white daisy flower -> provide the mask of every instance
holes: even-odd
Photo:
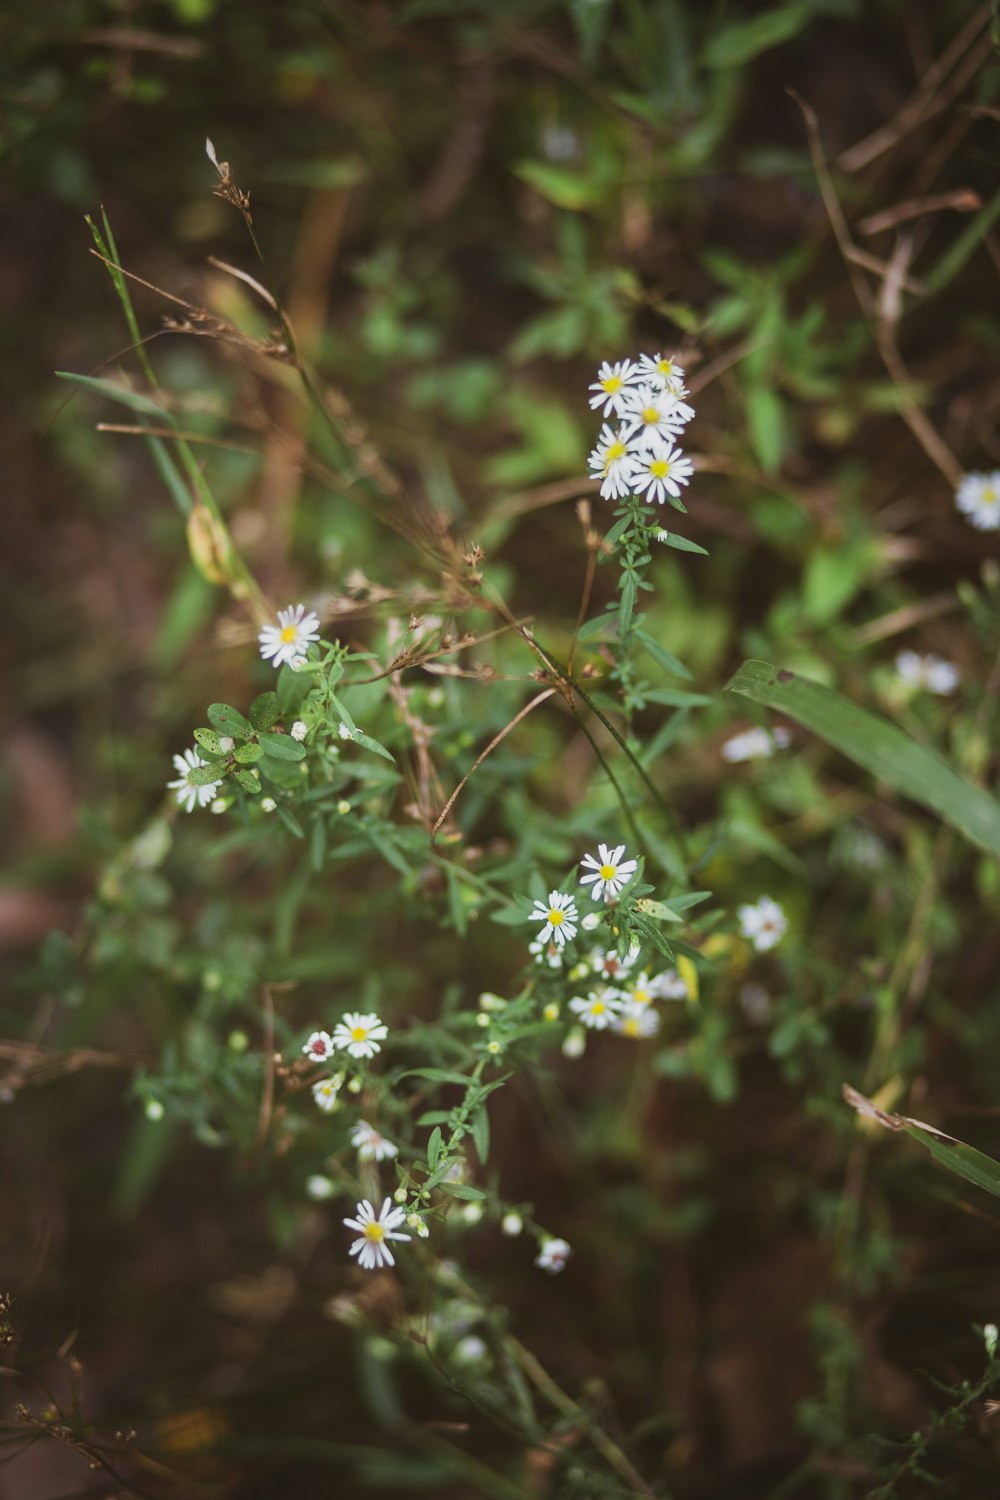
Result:
[[[1000,529],[1000,469],[989,473],[965,474],[958,487],[955,498],[956,507],[976,529],[987,531]]]
[[[346,1050],[353,1058],[370,1058],[380,1051],[380,1042],[388,1036],[388,1029],[376,1013],[346,1013],[336,1027],[332,1038],[334,1047]]]
[[[598,845],[598,857],[586,853],[580,865],[590,873],[580,875],[580,885],[592,884],[591,894],[595,902],[602,899],[606,902],[617,897],[639,867],[636,860],[623,860],[626,847],[623,843],[612,851],[607,844]]]
[[[722,756],[729,763],[739,763],[758,758],[770,757],[776,749],[785,749],[790,743],[790,735],[787,729],[779,726],[772,731],[759,727],[751,728],[732,737],[723,744],[721,751]]]
[[[528,950],[537,964],[544,964],[553,969],[558,969],[562,967],[562,955],[559,945],[554,941],[544,942],[539,938],[528,945]]]
[[[631,481],[635,458],[623,434],[623,429],[616,430],[606,423],[602,429],[597,445],[588,458],[588,465],[593,476],[601,478],[600,494],[603,499],[625,499],[631,492]]]
[[[650,385],[643,385],[629,391],[625,401],[625,417],[621,430],[621,440],[632,443],[637,452],[657,450],[664,444],[670,445],[686,423],[694,416],[694,410],[669,389],[657,389]]]
[[[541,1243],[539,1252],[535,1259],[535,1265],[551,1274],[556,1274],[562,1271],[571,1253],[571,1248],[567,1241],[560,1238],[546,1237]]]
[[[672,968],[664,971],[651,982],[651,990],[659,998],[669,1000],[687,999],[689,993],[687,984],[676,969]]]
[[[591,409],[603,408],[602,416],[620,415],[622,411],[622,399],[630,382],[635,378],[636,366],[631,360],[626,359],[612,364],[606,361],[601,366],[597,373],[597,381],[589,386],[589,390],[593,393],[588,401]]]
[[[670,359],[658,354],[656,356],[640,355],[637,369],[639,379],[650,386],[667,388],[679,395],[688,394],[683,388],[685,370]]]
[[[613,1029],[622,1035],[632,1039],[639,1039],[656,1035],[660,1028],[660,1018],[657,1012],[647,1004],[626,1003],[613,1020]]]
[[[308,732],[307,726],[303,721],[297,720],[291,725],[290,734],[293,739],[299,742],[304,741]]]
[[[279,667],[284,663],[294,664],[296,658],[304,658],[308,644],[319,640],[320,618],[313,612],[307,612],[303,603],[277,612],[278,625],[264,625],[259,634],[260,655],[266,659],[270,659],[275,667]]]
[[[763,952],[775,947],[787,931],[788,923],[780,905],[768,896],[761,896],[755,904],[745,904],[736,909],[742,936],[750,940],[755,950]]]
[[[538,934],[536,941],[544,944],[552,940],[561,948],[566,942],[575,938],[577,930],[578,914],[573,895],[565,895],[557,891],[550,891],[547,904],[537,900],[528,920],[544,922],[544,926]]]
[[[196,806],[205,808],[215,800],[217,791],[222,784],[221,779],[203,786],[198,786],[191,783],[189,779],[190,772],[208,764],[199,754],[197,746],[185,751],[183,755],[174,755],[173,764],[179,774],[177,779],[167,784],[167,789],[175,792],[177,801],[189,814]]]
[[[324,1061],[333,1056],[335,1049],[334,1043],[329,1033],[325,1031],[314,1031],[303,1046],[302,1050],[311,1060],[319,1062]]]
[[[692,462],[682,451],[668,442],[657,448],[652,449],[636,461],[632,480],[633,490],[643,494],[646,500],[663,505],[670,497],[679,498],[682,487],[688,485],[693,472]]]
[[[344,1073],[339,1073],[319,1081],[312,1086],[312,1095],[317,1106],[323,1113],[333,1113],[339,1106],[339,1094],[344,1082]]]
[[[587,997],[575,997],[569,1001],[569,1009],[575,1013],[586,1027],[598,1030],[605,1030],[611,1024],[622,1007],[622,1000],[619,992],[607,987],[602,987],[589,993]]]
[[[592,972],[607,980],[618,980],[633,968],[640,954],[640,946],[634,945],[623,960],[615,950],[593,949],[588,958],[588,963]]]
[[[395,1158],[398,1154],[398,1147],[383,1136],[372,1126],[364,1120],[359,1120],[352,1129],[350,1137],[351,1143],[357,1150],[360,1161],[375,1161],[380,1163],[385,1160]]]
[[[366,1199],[357,1204],[357,1219],[344,1219],[345,1226],[358,1231],[360,1236],[352,1245],[349,1254],[358,1256],[359,1264],[366,1269],[373,1269],[384,1265],[395,1266],[395,1260],[388,1244],[389,1240],[410,1241],[411,1235],[399,1232],[398,1227],[406,1218],[405,1209],[392,1206],[392,1200],[387,1196],[377,1217],[371,1203]]]
[[[623,985],[623,996],[627,1007],[649,1008],[660,995],[659,984],[660,975],[655,980],[651,978],[648,972],[644,970],[633,979]]]
[[[895,662],[897,674],[904,683],[911,687],[925,690],[935,695],[946,696],[954,692],[961,679],[956,665],[932,654],[923,656],[910,650],[902,650],[896,655]]]

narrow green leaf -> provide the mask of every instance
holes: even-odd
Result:
[[[359,730],[355,730],[352,738],[354,742],[388,760],[394,764],[395,758],[388,749],[375,739]]]
[[[162,407],[148,397],[128,389],[108,379],[86,376],[72,372],[56,371],[57,377],[73,382],[128,408],[147,415],[154,415],[172,426],[173,420],[170,414]]]
[[[252,734],[252,726],[238,711],[226,704],[216,703],[210,705],[207,711],[207,715],[213,726],[225,735],[246,738]]]
[[[579,641],[584,641],[596,635],[610,632],[616,620],[616,613],[605,613],[584,623],[576,634]]]
[[[759,463],[766,474],[774,474],[780,469],[785,447],[784,407],[781,399],[773,389],[765,386],[755,386],[746,393],[746,408],[750,440]]]
[[[488,1161],[490,1142],[490,1123],[488,1114],[485,1107],[480,1107],[473,1116],[471,1122],[471,1128],[473,1139],[480,1162],[485,1165]]]
[[[660,539],[664,545],[685,552],[708,556],[708,550],[684,537],[661,527],[661,534]]]
[[[690,680],[692,676],[691,672],[666,648],[643,628],[638,627],[635,632],[636,637],[661,667],[677,676]]]
[[[441,1129],[438,1125],[432,1132],[427,1145],[427,1161],[432,1173],[436,1168],[439,1161],[443,1144],[443,1137]]]
[[[273,691],[268,691],[258,696],[251,705],[249,711],[249,719],[254,729],[260,731],[269,729],[276,721],[280,713],[280,707],[277,693]]]
[[[289,808],[279,803],[276,810],[279,818],[285,827],[298,839],[304,839],[305,834],[301,825]]]
[[[300,761],[304,759],[306,754],[305,747],[288,735],[273,733],[262,733],[259,738],[260,747],[265,754],[276,759],[286,761]]]
[[[487,1195],[484,1190],[465,1184],[442,1181],[441,1185],[442,1190],[459,1199],[470,1201],[479,1201],[485,1199]]]
[[[744,663],[726,689],[790,716],[892,788],[933,811],[971,841],[1000,857],[1000,802],[960,776],[948,763],[889,721],[854,704],[833,691],[766,662],[752,660]]]
[[[313,816],[311,826],[310,851],[310,862],[313,869],[317,873],[321,871],[325,860],[327,836],[327,827],[325,818],[321,811]]]
[[[703,53],[704,63],[711,68],[728,68],[742,66],[760,54],[792,38],[803,29],[813,14],[813,6],[807,2],[780,6],[746,20],[734,21],[728,25],[719,26],[710,31],[710,39]]]

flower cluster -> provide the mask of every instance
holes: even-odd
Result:
[[[615,977],[618,983],[600,983],[569,1001],[569,1008],[585,1028],[596,1030],[610,1030],[634,1040],[656,1035],[660,1028],[660,1018],[655,1005],[657,1000],[679,1000],[688,998],[688,985],[673,967],[655,975],[644,969],[633,978],[628,972],[639,954],[637,948],[630,956],[631,961],[620,961]],[[605,975],[607,955],[596,949],[571,977],[584,978],[588,971],[598,975]]]
[[[600,480],[601,498],[619,500],[634,496],[662,505],[667,502],[682,510],[681,489],[689,483],[693,471],[691,462],[675,442],[695,412],[685,400],[684,370],[668,357],[643,355],[636,362],[628,359],[602,364],[591,387],[590,406],[607,418],[588,462],[592,475]]]

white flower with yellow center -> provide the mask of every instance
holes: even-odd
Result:
[[[639,379],[645,383],[655,387],[668,389],[679,395],[688,394],[683,388],[685,370],[671,359],[658,354],[654,356],[640,355],[637,370]]]
[[[380,1044],[388,1035],[388,1029],[376,1013],[346,1013],[335,1028],[332,1039],[335,1047],[345,1050],[354,1058],[370,1058],[380,1051]]]
[[[602,899],[607,902],[617,897],[639,867],[636,860],[624,860],[626,846],[623,844],[612,850],[604,843],[598,845],[598,855],[586,854],[581,862],[581,867],[589,872],[580,876],[580,884],[592,886],[591,894],[595,902]]]
[[[632,980],[624,984],[623,989],[626,1005],[640,1008],[652,1006],[653,1002],[659,997],[658,981],[651,978],[647,971],[642,971]]]
[[[910,650],[903,650],[898,653],[895,659],[896,670],[899,677],[907,686],[925,690],[935,695],[948,696],[954,692],[961,679],[956,665],[932,654],[923,656]]]
[[[629,385],[636,375],[636,367],[632,361],[627,359],[611,364],[605,361],[597,372],[597,381],[589,386],[591,394],[589,401],[591,409],[602,408],[602,416],[620,415],[622,411],[622,401]]]
[[[333,1113],[339,1106],[339,1094],[344,1082],[344,1073],[338,1073],[315,1083],[312,1087],[314,1101],[319,1109],[325,1113]]]
[[[363,1200],[357,1204],[355,1219],[344,1219],[345,1226],[358,1231],[360,1237],[353,1242],[349,1254],[358,1257],[359,1264],[366,1269],[374,1269],[384,1265],[395,1266],[395,1260],[387,1241],[410,1241],[411,1235],[399,1231],[398,1226],[406,1220],[405,1208],[393,1207],[391,1198],[386,1198],[377,1216],[369,1200]]]
[[[578,913],[573,896],[563,894],[558,891],[550,891],[547,903],[536,900],[529,919],[545,923],[535,941],[545,944],[552,940],[560,949],[566,942],[576,937],[578,918]]]
[[[183,756],[177,754],[173,758],[173,764],[179,775],[177,779],[167,784],[167,789],[175,792],[177,801],[189,814],[196,806],[205,808],[215,800],[217,791],[222,782],[218,780],[203,786],[192,784],[189,778],[191,772],[208,764],[200,755],[196,746],[184,752]]]
[[[622,439],[633,444],[635,450],[639,452],[659,449],[664,443],[670,444],[684,426],[694,415],[694,410],[670,390],[643,385],[629,391],[625,403],[625,417],[621,431]]]
[[[602,987],[589,993],[586,997],[575,997],[569,1001],[569,1009],[576,1014],[586,1027],[597,1030],[607,1029],[613,1022],[622,1007],[622,999],[620,993],[607,987]]]
[[[395,1158],[398,1154],[398,1147],[378,1132],[374,1127],[364,1120],[359,1120],[352,1129],[350,1137],[351,1143],[357,1150],[360,1161],[382,1161]]]
[[[645,499],[663,505],[670,497],[679,498],[682,487],[688,484],[694,471],[691,460],[669,442],[660,447],[652,449],[636,462],[632,483],[635,491],[643,494]]]
[[[606,423],[601,432],[597,445],[588,458],[588,465],[593,476],[601,479],[600,493],[602,498],[609,499],[626,498],[631,492],[631,480],[635,461],[634,454],[627,441],[623,429],[616,430]]]
[[[973,473],[964,476],[957,489],[955,500],[956,507],[976,529],[987,531],[1000,529],[1000,469],[991,473]]]
[[[626,1003],[614,1018],[613,1029],[620,1034],[631,1039],[640,1039],[656,1035],[660,1028],[660,1016],[649,1004]]]
[[[787,930],[788,922],[780,905],[768,896],[761,896],[755,904],[741,905],[737,910],[741,934],[750,941],[757,951],[768,951],[779,943]]]
[[[264,625],[259,634],[260,655],[266,659],[270,659],[276,668],[287,662],[291,664],[297,658],[304,657],[309,644],[319,640],[320,618],[313,612],[307,612],[303,603],[277,612],[278,625]]]
[[[556,1274],[562,1271],[571,1253],[571,1246],[562,1238],[547,1237],[542,1240],[539,1252],[535,1260],[535,1265],[551,1274]]]

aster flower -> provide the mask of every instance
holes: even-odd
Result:
[[[976,529],[987,531],[1000,529],[1000,469],[989,473],[974,473],[965,475],[958,486],[955,498],[956,507]]]
[[[923,656],[910,650],[902,650],[896,656],[895,665],[898,676],[908,686],[925,690],[935,695],[946,696],[954,692],[960,681],[958,669],[954,664],[932,654]]]
[[[329,1033],[325,1031],[314,1031],[303,1046],[302,1050],[311,1060],[321,1062],[333,1056],[335,1049],[333,1041]]]
[[[544,964],[553,969],[559,969],[562,965],[562,957],[561,950],[558,944],[552,941],[544,942],[540,938],[528,944],[528,950],[537,964]]]
[[[175,792],[177,801],[189,814],[196,806],[205,808],[215,800],[217,790],[222,784],[221,779],[202,786],[193,784],[189,779],[191,771],[204,767],[207,763],[199,754],[197,746],[185,751],[183,755],[175,755],[172,763],[179,774],[177,779],[167,784],[167,789]]]
[[[345,1226],[358,1231],[360,1237],[353,1242],[349,1254],[356,1255],[361,1266],[370,1270],[384,1265],[395,1266],[395,1260],[388,1244],[389,1240],[410,1241],[411,1235],[399,1232],[398,1227],[406,1218],[405,1210],[400,1207],[393,1207],[391,1199],[387,1196],[377,1216],[372,1205],[366,1198],[357,1204],[355,1219],[344,1219]]]
[[[346,1050],[353,1058],[370,1058],[380,1051],[380,1042],[388,1036],[388,1029],[376,1013],[346,1013],[335,1028],[332,1041],[335,1047]]]
[[[580,884],[592,886],[591,894],[595,901],[602,899],[606,902],[617,897],[639,867],[636,860],[623,860],[626,845],[617,846],[613,851],[604,843],[598,845],[598,856],[587,853],[581,862],[581,867],[590,872],[580,876]]]
[[[647,1004],[626,1003],[613,1019],[613,1029],[618,1033],[631,1039],[640,1039],[656,1035],[660,1028],[660,1018],[656,1010]]]
[[[549,893],[547,904],[536,900],[529,919],[545,923],[537,937],[537,941],[544,944],[551,940],[560,948],[568,941],[576,937],[578,916],[574,898],[554,890]]]
[[[259,634],[260,655],[266,659],[270,659],[275,667],[279,667],[284,663],[294,664],[296,658],[304,658],[308,644],[319,640],[320,618],[313,612],[307,612],[303,603],[277,611],[278,625],[264,625]]]
[[[632,485],[635,491],[643,494],[645,499],[662,505],[672,497],[679,498],[682,487],[688,485],[693,472],[692,461],[668,441],[637,458],[633,474]]]
[[[637,369],[639,379],[646,384],[656,387],[664,387],[673,391],[679,395],[687,394],[683,387],[684,369],[670,359],[659,354],[652,356],[640,355]]]
[[[790,742],[789,732],[784,728],[779,726],[772,731],[759,727],[751,728],[732,737],[723,744],[721,754],[726,761],[734,764],[757,758],[771,757],[776,749],[786,749]]]
[[[631,947],[623,960],[616,951],[597,948],[591,951],[587,961],[591,970],[605,979],[615,981],[622,977],[633,968],[640,954],[640,947],[636,945]]]
[[[668,389],[658,389],[650,385],[642,385],[629,391],[625,403],[625,415],[621,433],[622,439],[633,444],[638,452],[658,449],[665,443],[669,445],[694,414],[694,409]]]
[[[571,1248],[567,1241],[560,1238],[547,1237],[542,1241],[539,1252],[535,1260],[535,1265],[551,1274],[556,1274],[562,1271],[571,1253]]]
[[[745,938],[749,939],[756,950],[763,952],[775,947],[787,930],[788,922],[780,905],[768,896],[761,896],[755,904],[743,904],[737,910],[741,933]]]
[[[597,372],[597,381],[588,387],[592,394],[589,401],[591,409],[602,408],[602,416],[620,415],[622,411],[622,400],[629,384],[635,377],[636,367],[632,361],[628,359],[611,364],[605,361]]]
[[[642,1008],[649,1008],[660,995],[660,980],[665,976],[658,976],[653,980],[645,969],[635,977],[623,985],[623,996],[626,1006]]]
[[[606,987],[600,987],[588,994],[586,998],[575,997],[569,1001],[569,1009],[576,1014],[586,1027],[597,1030],[604,1030],[613,1022],[623,1003],[619,991]]]
[[[614,429],[606,423],[602,429],[597,445],[589,456],[588,465],[593,476],[601,478],[600,494],[603,499],[626,498],[630,493],[631,480],[634,467],[634,456],[624,436],[624,429]]]
[[[657,998],[669,1000],[687,999],[689,994],[688,985],[676,969],[672,968],[664,971],[651,982],[651,989]]]
[[[344,1073],[339,1073],[319,1081],[312,1086],[312,1095],[317,1106],[323,1113],[333,1113],[339,1106],[339,1094],[344,1082]]]
[[[375,1161],[380,1163],[385,1160],[395,1158],[398,1154],[398,1147],[383,1136],[372,1126],[364,1120],[359,1120],[352,1129],[350,1137],[351,1143],[357,1150],[360,1161]]]

